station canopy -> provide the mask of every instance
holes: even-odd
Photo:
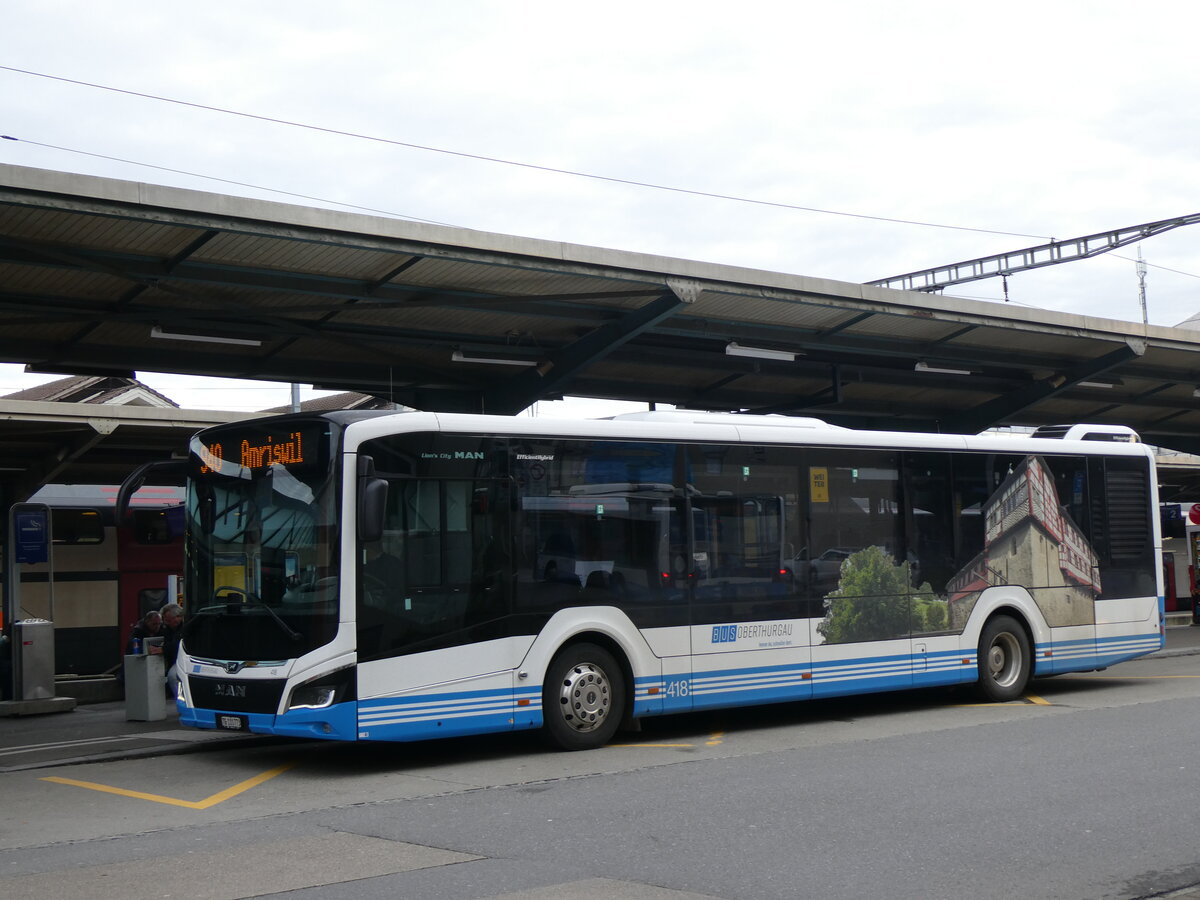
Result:
[[[361,391],[422,410],[516,414],[535,402],[565,395],[638,401],[695,409],[807,415],[856,428],[974,433],[1000,425],[1027,426],[1081,422],[1130,425],[1149,443],[1190,452],[1200,451],[1200,332],[1085,317],[794,275],[546,241],[0,164],[0,359],[50,373],[132,375],[134,370],[310,383],[324,389]]]
[[[70,403],[0,400],[0,507],[27,499],[43,485],[58,482],[81,484],[116,485],[142,463],[181,456],[191,435],[201,429],[244,417],[238,413],[153,407],[95,405]]]

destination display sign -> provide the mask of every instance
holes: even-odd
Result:
[[[273,466],[283,466],[292,471],[324,467],[328,456],[329,435],[325,425],[306,425],[293,422],[276,429],[232,427],[199,435],[193,439],[192,451],[199,460],[201,473],[228,472],[231,467],[253,473],[265,471]]]

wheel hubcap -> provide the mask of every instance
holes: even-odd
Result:
[[[610,710],[611,702],[611,687],[606,673],[593,663],[580,663],[567,672],[560,690],[561,711],[565,721],[574,729],[581,732],[590,732],[602,725]]]
[[[1000,634],[995,640],[989,649],[987,658],[988,670],[993,682],[1002,687],[1008,687],[1016,682],[1020,669],[1020,652],[1019,647],[1014,636],[1009,634]]]

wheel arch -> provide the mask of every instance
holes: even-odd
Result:
[[[1023,629],[1030,643],[1031,650],[1035,652],[1036,642],[1033,628],[1025,611],[1014,605],[1002,604],[991,610],[981,624],[980,635],[990,622],[999,617],[1006,616],[1016,621]]]
[[[1036,659],[1037,647],[1048,643],[1051,639],[1050,630],[1031,595],[1023,587],[1006,585],[989,588],[983,591],[964,630],[962,639],[964,650],[977,648],[983,632],[989,622],[998,616],[1006,615],[1011,617],[1023,626],[1032,651]]]
[[[661,663],[651,650],[644,638],[625,613],[613,607],[593,607],[562,610],[555,614],[537,636],[519,666],[520,677],[532,683],[543,683],[552,660],[567,646],[578,643],[593,643],[610,652],[622,668],[625,677],[627,697],[627,711],[632,709],[634,686],[637,678],[661,674]]]

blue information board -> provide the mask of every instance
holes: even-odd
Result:
[[[16,558],[17,563],[45,563],[48,559],[49,527],[48,511],[44,509],[30,510],[14,511],[14,523]]]

